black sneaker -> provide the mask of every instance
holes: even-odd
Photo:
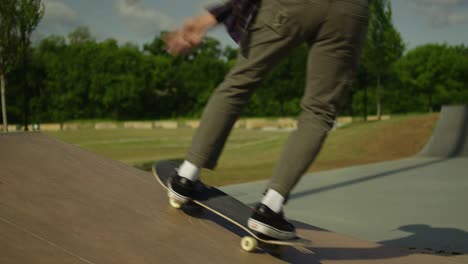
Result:
[[[182,204],[187,203],[188,201],[192,200],[193,193],[195,188],[195,183],[188,179],[180,176],[178,174],[174,173],[174,175],[169,179],[168,186],[168,194],[169,198],[173,199]]]
[[[273,211],[267,206],[261,203],[260,203],[255,207],[254,212],[248,221],[249,228],[256,232],[278,240],[287,240],[292,239],[296,236],[295,229],[294,225],[285,220],[283,213],[277,213]]]

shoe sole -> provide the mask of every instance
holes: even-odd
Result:
[[[248,221],[248,227],[253,230],[257,232],[279,240],[288,240],[293,238],[296,236],[295,233],[288,232],[280,230],[271,226],[265,224],[256,220],[250,218]]]

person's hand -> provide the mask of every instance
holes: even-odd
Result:
[[[179,55],[185,53],[194,47],[194,45],[187,40],[184,36],[181,30],[177,30],[166,34],[165,36],[164,34],[163,41],[165,42],[166,46],[166,51],[170,54],[176,56],[174,55]]]
[[[165,41],[167,50],[169,54],[176,55],[183,54],[199,45],[202,41],[204,37],[208,30],[217,24],[215,17],[211,13],[206,12],[204,14],[190,18],[191,19],[186,20],[181,28],[177,30],[167,34],[163,39]]]

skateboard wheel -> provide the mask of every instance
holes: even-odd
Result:
[[[170,198],[169,201],[170,206],[174,208],[179,209],[182,207],[182,203],[181,203],[176,200],[172,198]]]
[[[252,252],[253,251],[257,248],[258,244],[258,242],[255,238],[248,236],[246,236],[241,239],[241,248],[246,251],[248,252]]]

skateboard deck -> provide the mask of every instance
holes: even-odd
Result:
[[[253,209],[231,196],[214,187],[204,185],[202,190],[196,191],[193,198],[194,203],[214,213],[242,229],[250,235],[241,238],[241,247],[247,251],[253,251],[257,248],[268,248],[268,245],[281,253],[281,246],[291,246],[303,251],[308,251],[305,247],[312,243],[308,240],[298,237],[288,240],[276,240],[264,237],[253,232],[247,225],[248,219],[251,215]],[[180,164],[172,161],[161,161],[154,164],[152,168],[153,174],[161,185],[166,189],[168,188],[168,181]],[[171,202],[171,206],[176,207]]]

